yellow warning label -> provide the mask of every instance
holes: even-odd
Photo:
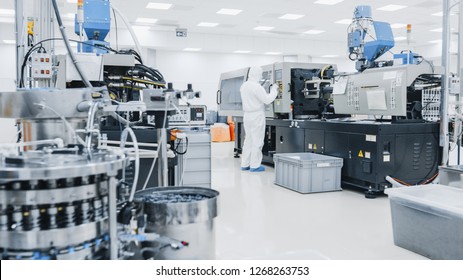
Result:
[[[317,150],[317,145],[315,143],[313,146],[314,151],[315,150]]]
[[[363,152],[364,151],[360,150],[358,156],[359,157],[363,158],[364,156]]]

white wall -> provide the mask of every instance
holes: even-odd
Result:
[[[172,51],[156,50],[156,63],[155,67],[163,74],[167,82],[172,82],[175,89],[186,89],[188,83],[192,83],[194,89],[202,92],[202,98],[193,101],[194,104],[204,104],[211,110],[217,110],[216,97],[216,93],[218,89],[219,81],[221,73],[255,65],[259,66],[274,63],[282,60],[281,56],[250,55],[195,52]]]

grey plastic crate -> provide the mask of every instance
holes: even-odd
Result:
[[[273,158],[275,165],[275,184],[282,186],[301,193],[313,193],[318,192],[341,191],[341,169],[343,165],[343,160],[335,157],[311,153],[285,153],[283,154],[275,154]]]
[[[391,208],[394,242],[396,245],[432,259],[463,260],[463,189],[456,188],[440,185],[428,185],[426,186],[418,186],[388,189],[384,192],[389,195]]]
[[[463,165],[457,165],[455,166],[440,166],[439,169],[439,183],[443,185],[454,187],[461,188],[463,189]]]

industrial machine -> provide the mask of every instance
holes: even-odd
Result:
[[[273,165],[273,155],[277,153],[293,153],[306,152],[319,153],[343,158],[342,179],[342,187],[352,187],[366,190],[366,197],[374,197],[392,184],[386,179],[388,176],[409,184],[421,184],[430,182],[437,177],[439,163],[442,158],[442,150],[439,144],[439,122],[442,69],[433,66],[420,56],[411,52],[398,56],[402,65],[393,65],[394,61],[379,61],[378,59],[395,45],[389,24],[372,20],[370,7],[360,6],[355,9],[352,23],[348,29],[348,43],[349,57],[356,62],[357,73],[340,75],[335,73],[336,67],[320,64],[315,66],[278,63],[274,66],[273,83],[277,83],[280,87],[279,95],[273,104],[274,116],[268,116],[263,151],[263,162]],[[244,138],[241,118],[234,113],[236,125],[235,155],[239,156]],[[229,89],[228,96],[239,96],[239,85],[246,79],[240,78],[234,85],[234,93]],[[230,113],[220,104],[218,113],[226,115]]]
[[[278,87],[278,94],[274,103],[266,107],[266,116],[273,118],[298,118],[302,119],[328,117],[333,114],[331,95],[333,89],[331,86],[332,79],[336,69],[336,65],[308,63],[296,63],[283,62],[262,66],[263,74],[261,83],[268,93],[270,90],[270,85],[275,83]],[[219,89],[217,95],[217,101],[220,114],[230,116],[243,116],[240,90],[241,85],[247,80],[249,68],[222,73],[220,80]]]

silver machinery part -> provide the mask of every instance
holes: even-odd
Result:
[[[362,72],[343,77],[345,85],[345,88],[333,94],[335,113],[340,114],[372,115],[391,116],[407,116],[407,87],[411,85],[420,75],[427,74],[441,74],[442,69],[438,67],[432,68],[426,64],[419,65],[408,65],[367,69]]]
[[[178,186],[164,188],[156,187],[137,192],[134,202],[138,204],[147,218],[145,231],[148,233],[156,233],[177,240],[184,240],[190,242],[189,246],[181,250],[161,249],[163,243],[162,239],[154,242],[142,242],[142,251],[151,248],[154,253],[150,256],[144,256],[145,258],[164,259],[215,259],[215,239],[214,218],[218,215],[217,200],[220,193],[212,189],[193,187]],[[168,198],[159,200],[159,196]],[[185,196],[190,198],[183,200]],[[202,197],[197,200],[197,196]]]
[[[94,91],[87,89],[69,89],[65,90],[37,89],[30,89],[26,90],[19,90],[15,92],[0,92],[0,117],[20,119],[23,127],[23,140],[26,142],[58,138],[63,139],[65,145],[77,143],[74,130],[85,128],[88,115],[88,102],[96,97]],[[67,124],[62,120],[66,118]]]
[[[125,167],[126,156],[117,150],[99,150],[92,152],[91,157],[87,154],[79,154],[77,149],[64,149],[60,150],[44,149],[40,151],[29,151],[20,156],[2,158],[0,165],[0,249],[3,259],[87,259],[108,258],[107,253],[108,246],[111,245],[110,255],[113,256],[113,246],[117,243],[116,234],[111,232],[111,228],[116,228],[116,223],[107,223],[110,216],[116,216],[115,210],[111,211],[112,198],[108,201],[108,197],[111,193],[116,191],[116,174]]]

